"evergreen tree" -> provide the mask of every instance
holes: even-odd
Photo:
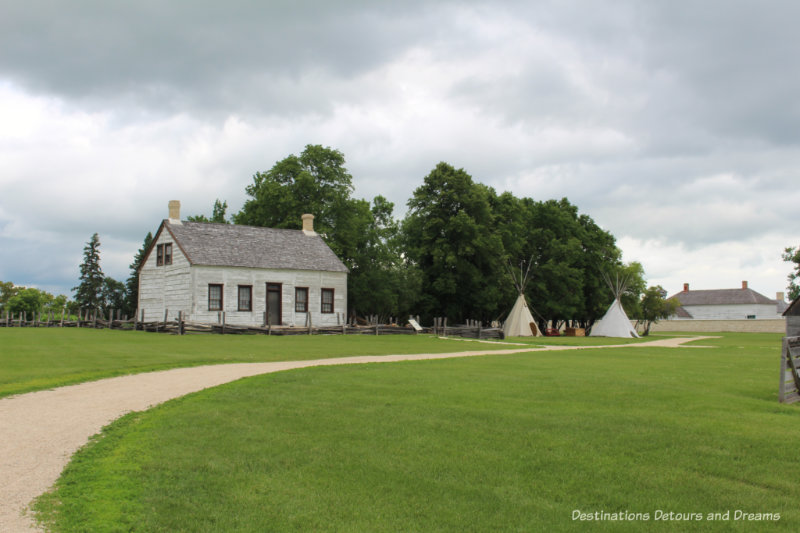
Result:
[[[100,257],[99,252],[100,240],[96,232],[84,248],[84,260],[80,267],[80,284],[72,289],[75,293],[75,300],[81,308],[97,309],[102,303],[102,295],[105,277],[100,266]]]
[[[129,265],[131,273],[125,284],[125,304],[123,308],[125,313],[132,316],[137,310],[138,306],[138,291],[139,281],[138,270],[144,260],[146,254],[152,242],[153,238],[152,233],[148,232],[144,240],[143,244],[134,257],[133,263]]]

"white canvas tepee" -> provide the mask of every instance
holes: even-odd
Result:
[[[622,338],[639,338],[624,310],[620,300],[621,295],[625,292],[627,280],[617,278],[616,285],[611,281],[610,277],[606,276],[606,280],[611,288],[615,298],[611,305],[603,317],[593,325],[589,336],[617,337]]]
[[[524,295],[520,293],[511,311],[506,319],[504,326],[504,334],[506,337],[517,336],[541,336],[535,324],[533,317],[526,303]]]
[[[505,321],[503,330],[505,337],[520,336],[541,336],[525,299],[524,292],[530,270],[531,263],[529,262],[528,268],[523,277],[521,269],[519,281],[517,280],[511,268],[507,268],[518,292],[518,297],[511,311]]]

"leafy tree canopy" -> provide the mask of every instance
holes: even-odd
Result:
[[[275,164],[269,171],[256,173],[246,191],[249,197],[240,212],[233,216],[234,223],[285,229],[301,229],[303,213],[314,214],[314,228],[349,269],[348,284],[349,314],[380,314],[384,316],[406,313],[413,304],[413,278],[404,267],[397,244],[398,225],[393,218],[393,203],[378,195],[371,204],[365,200],[352,198],[352,177],[346,169],[344,155],[337,150],[317,145],[307,145],[301,154],[289,156]]]
[[[498,316],[503,293],[502,286],[504,253],[502,240],[495,230],[495,220],[491,200],[495,192],[484,185],[475,183],[467,172],[443,162],[437,165],[414,192],[408,203],[409,211],[403,225],[405,250],[408,257],[420,270],[422,291],[420,305],[426,318],[440,314],[457,320],[472,319],[491,320]]]
[[[787,287],[790,300],[794,300],[800,297],[800,246],[795,248],[787,247],[782,255],[783,260],[787,262],[793,263],[793,270],[788,276],[789,286]]]
[[[0,281],[0,310],[5,309],[7,304],[9,300],[25,287],[19,287],[14,285],[14,283],[9,281],[7,282]]]
[[[680,306],[680,302],[676,298],[666,299],[666,292],[660,285],[648,287],[644,292],[640,303],[639,314],[635,316],[644,322],[645,326],[643,335],[648,336],[651,326],[659,320],[665,319],[674,314]]]

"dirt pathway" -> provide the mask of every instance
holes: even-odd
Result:
[[[128,412],[144,410],[168,400],[245,377],[285,370],[317,366],[422,360],[541,351],[633,347],[675,347],[687,342],[709,337],[684,337],[642,343],[610,346],[557,346],[449,353],[348,357],[315,360],[263,363],[239,363],[175,369],[106,379],[0,399],[0,532],[32,531],[36,529],[29,517],[23,514],[29,503],[52,486],[73,454],[104,426]]]

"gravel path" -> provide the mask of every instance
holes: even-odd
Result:
[[[111,378],[0,399],[0,507],[0,532],[32,531],[36,529],[29,516],[24,514],[29,503],[52,486],[73,454],[104,426],[128,412],[145,410],[162,402],[204,389],[254,375],[314,366],[373,363],[505,354],[538,351],[652,346],[675,347],[687,342],[709,337],[686,337],[661,340],[645,343],[610,346],[558,346],[450,353],[349,357],[303,361],[226,364],[177,369]]]

